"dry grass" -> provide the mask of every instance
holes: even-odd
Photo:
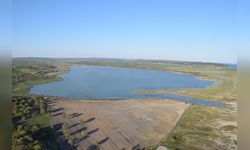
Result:
[[[188,150],[228,150],[228,149],[232,150],[237,149],[237,115],[234,110],[224,108],[209,107],[196,105],[192,105],[185,113],[182,118],[179,122],[177,127],[173,132],[171,136],[162,142],[162,145],[166,145],[170,148],[176,148]]]

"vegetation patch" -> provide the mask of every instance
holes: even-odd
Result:
[[[196,105],[191,105],[189,109],[185,113],[176,128],[169,137],[162,141],[161,144],[173,149],[183,149],[187,150],[210,149],[237,149],[237,145],[235,143],[237,140],[235,127],[234,129],[231,124],[237,125],[236,120],[237,116],[233,111],[229,109],[225,109],[209,107]],[[227,128],[221,133],[221,126],[224,123]]]
[[[33,149],[37,150],[46,149],[57,149],[57,145],[55,139],[52,129],[50,127],[50,123],[48,115],[46,112],[46,109],[44,100],[40,97],[18,96],[13,96],[12,100],[13,104],[13,109],[12,113],[13,117],[12,121],[13,125],[12,140],[12,149]]]

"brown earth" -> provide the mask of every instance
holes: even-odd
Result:
[[[62,132],[62,124],[66,122],[70,125],[68,128],[71,136],[74,140],[74,148],[81,149],[86,149],[94,142],[99,143],[100,149],[107,150],[132,149],[136,147],[145,147],[155,145],[157,144],[172,131],[182,114],[189,105],[181,102],[166,100],[158,100],[154,99],[146,100],[93,100],[64,100],[61,98],[51,98],[49,103],[52,119],[52,123],[57,134],[57,139],[61,148],[64,149],[70,149]],[[82,118],[85,122],[86,129],[80,125],[80,121]],[[83,131],[89,135],[83,138],[80,135],[81,131]]]

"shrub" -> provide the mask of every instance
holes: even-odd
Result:
[[[69,137],[68,142],[71,146],[72,145],[75,144],[73,142],[73,138],[71,137]]]
[[[87,133],[85,131],[81,131],[80,134],[81,137],[83,138],[87,136]]]
[[[31,129],[32,133],[34,133],[38,131],[39,129],[39,127],[35,125],[33,125]]]
[[[70,133],[69,135],[69,131],[65,124],[63,124],[62,131],[63,129],[63,133],[66,139],[69,139]]]
[[[100,144],[96,143],[98,142],[93,142],[88,148],[88,150],[99,150],[100,148]]]
[[[41,150],[42,148],[43,147],[39,144],[35,144],[37,145],[34,145],[33,149],[36,150]]]

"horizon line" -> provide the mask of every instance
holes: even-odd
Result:
[[[195,61],[189,60],[183,60],[167,59],[158,59],[142,58],[128,58],[112,57],[47,57],[31,56],[10,56],[13,58],[39,58],[56,59],[113,59],[130,60],[143,60],[160,61],[168,61],[183,62],[187,62],[200,63],[204,63],[221,64],[237,64],[237,60],[236,62],[220,62],[204,61],[199,61],[193,60]]]

